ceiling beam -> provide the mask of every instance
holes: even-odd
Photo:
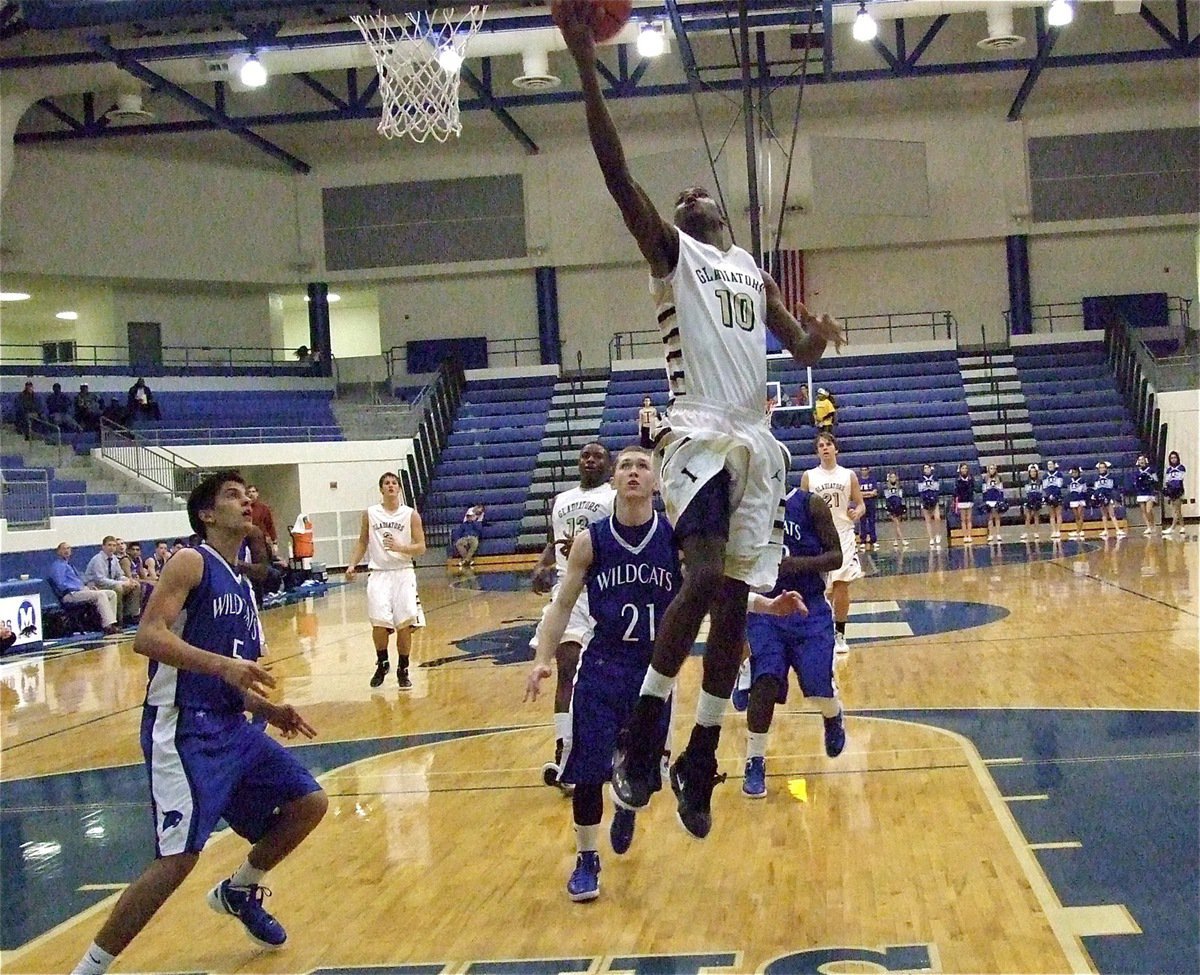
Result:
[[[228,131],[269,155],[283,162],[296,172],[307,175],[312,169],[307,163],[249,129],[243,121],[233,118],[209,105],[186,90],[151,70],[124,52],[113,47],[106,39],[92,36],[87,39],[88,44],[98,53],[138,79],[167,94],[218,127]]]
[[[460,70],[460,77],[475,93],[480,100],[497,118],[501,123],[527,151],[531,156],[540,152],[538,145],[522,128],[513,117],[499,102],[491,91],[464,64]]]
[[[1043,11],[1039,8],[1035,8],[1035,25],[1039,40],[1038,52],[1033,62],[1029,67],[1021,86],[1011,106],[1007,117],[1009,121],[1017,121],[1029,96],[1032,92],[1038,78],[1050,59],[1050,55],[1060,33],[1058,27],[1046,30]]]

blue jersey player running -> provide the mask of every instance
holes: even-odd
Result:
[[[555,651],[568,624],[572,609],[586,587],[594,629],[590,642],[582,652],[575,679],[571,705],[573,746],[562,769],[561,780],[574,786],[572,797],[577,847],[577,861],[566,888],[572,901],[594,900],[599,894],[599,829],[603,813],[603,784],[609,780],[619,733],[635,705],[653,652],[656,629],[682,582],[673,534],[668,521],[654,511],[652,500],[657,481],[649,452],[639,447],[627,447],[617,455],[613,477],[616,493],[613,514],[575,536],[562,582],[542,623],[534,662],[527,680],[525,700],[537,699],[541,681],[551,676]],[[615,853],[628,851],[635,827],[635,811],[618,807],[609,833]],[[751,596],[755,608],[770,612],[793,612],[804,605],[792,591],[770,602]],[[669,708],[665,708],[655,731],[655,747],[661,755],[669,732]],[[656,775],[651,791],[661,788],[660,776]]]
[[[156,858],[125,890],[73,975],[101,975],[190,874],[208,838],[222,819],[253,844],[242,866],[208,893],[211,909],[239,918],[250,938],[266,948],[280,948],[287,938],[283,927],[263,908],[264,875],[296,848],[324,817],[328,799],[309,772],[245,712],[279,729],[285,737],[316,735],[314,730],[292,706],[270,702],[264,695],[276,681],[258,661],[262,646],[262,633],[250,583],[233,568],[251,519],[251,504],[241,475],[227,470],[207,477],[190,493],[188,519],[203,543],[175,554],[166,566],[143,613],[133,648],[150,659],[148,687],[143,711],[141,741],[149,776],[156,829]]]
[[[785,551],[775,588],[767,596],[776,596],[789,591],[800,593],[808,612],[775,617],[758,614],[748,616],[747,635],[751,650],[751,683],[747,713],[747,755],[742,793],[754,799],[766,796],[766,746],[776,704],[786,703],[788,670],[795,670],[803,695],[817,704],[824,720],[824,743],[828,757],[839,756],[845,745],[843,712],[833,677],[835,631],[833,610],[825,596],[826,574],[842,566],[843,549],[829,506],[820,495],[797,489],[787,495],[784,519]]]

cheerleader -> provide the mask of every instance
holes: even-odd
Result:
[[[864,466],[860,469],[859,478],[859,488],[865,507],[865,511],[857,526],[860,542],[864,550],[872,551],[877,548],[876,508],[878,493],[878,486],[869,467]]]
[[[988,465],[983,481],[982,501],[988,520],[988,542],[1001,542],[1001,516],[1008,506],[1004,496],[1003,484],[996,465]]]
[[[1067,488],[1068,505],[1074,516],[1076,529],[1071,534],[1071,538],[1083,538],[1084,520],[1090,489],[1083,477],[1080,467],[1071,467],[1069,473],[1069,480]]]
[[[904,538],[901,524],[901,520],[905,512],[904,493],[896,471],[891,471],[887,474],[883,489],[884,505],[888,515],[895,529],[896,537],[892,547],[908,547],[910,543]]]
[[[1094,503],[1101,513],[1102,528],[1101,537],[1108,537],[1108,520],[1111,519],[1115,535],[1118,539],[1126,536],[1127,532],[1119,528],[1115,512],[1116,502],[1116,486],[1114,478],[1109,474],[1110,466],[1107,461],[1101,461],[1096,464],[1097,475],[1092,486],[1092,495]]]
[[[1186,469],[1182,464],[1178,452],[1172,450],[1168,456],[1163,482],[1163,498],[1171,504],[1172,521],[1170,526],[1162,531],[1164,535],[1174,533],[1178,527],[1181,540],[1184,536],[1182,528],[1182,501],[1184,493],[1184,477]]]
[[[934,475],[933,465],[925,464],[922,470],[922,476],[918,482],[917,487],[930,546],[934,547],[940,545],[941,540],[940,531],[940,525],[941,519],[939,498],[940,494],[940,481]]]
[[[1049,526],[1051,530],[1049,537],[1053,540],[1061,538],[1062,528],[1062,512],[1064,479],[1055,460],[1047,460],[1047,470],[1043,477],[1043,498],[1048,510]]]
[[[1020,536],[1023,541],[1031,535],[1033,540],[1039,540],[1040,514],[1044,498],[1041,472],[1037,464],[1031,464],[1027,469],[1027,479],[1023,494],[1022,507],[1024,514],[1024,524],[1026,531]],[[1032,527],[1032,533],[1028,530]]]
[[[973,542],[972,535],[973,524],[972,515],[974,506],[975,480],[970,473],[968,464],[963,463],[958,466],[958,471],[954,486],[955,501],[964,543],[969,544]]]
[[[1148,536],[1152,532],[1155,520],[1153,510],[1156,503],[1157,475],[1151,470],[1148,458],[1144,455],[1138,455],[1132,478],[1133,482],[1133,492],[1136,501],[1141,507],[1145,525],[1143,534]]]

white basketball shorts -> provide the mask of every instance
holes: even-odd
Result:
[[[594,627],[594,623],[589,612],[587,591],[584,590],[573,607],[561,643],[577,643],[585,649],[591,638]],[[557,596],[560,587],[556,583],[551,592],[551,598],[544,608],[534,635],[529,644],[536,652],[550,607]]]
[[[766,415],[691,399],[672,405],[653,454],[668,518],[674,525],[702,486],[724,468],[730,475],[730,522],[724,569],[727,577],[745,581],[753,591],[766,591],[774,585],[782,555],[783,503],[791,453],[772,436]]]
[[[368,578],[367,589],[368,617],[372,626],[396,629],[411,626],[424,626],[424,619],[417,590],[415,571],[412,567],[392,570],[372,570]]]
[[[840,530],[839,535],[842,551],[843,559],[840,567],[827,573],[826,581],[828,586],[835,582],[852,582],[864,576],[857,551],[855,536],[852,529],[850,531]]]

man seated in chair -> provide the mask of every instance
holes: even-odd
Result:
[[[95,607],[100,618],[103,630],[107,634],[118,633],[117,616],[118,597],[115,590],[86,585],[70,562],[72,547],[66,542],[60,542],[56,548],[57,557],[48,570],[47,579],[52,590],[64,607],[79,604],[90,604]]]

